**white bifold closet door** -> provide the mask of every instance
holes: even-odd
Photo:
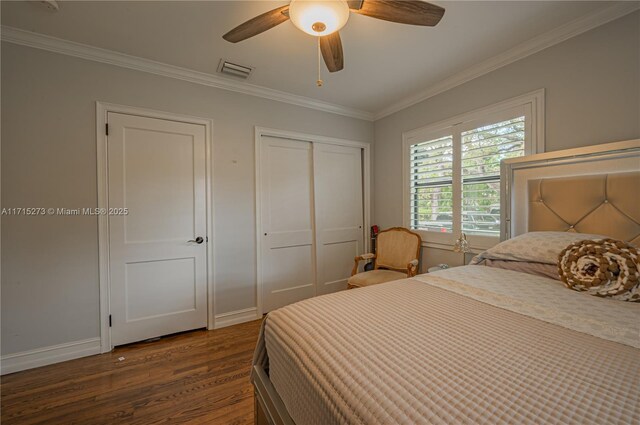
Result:
[[[314,176],[316,223],[317,279],[316,294],[320,295],[346,289],[353,265],[354,257],[363,253],[363,196],[362,173],[362,152],[360,148],[314,143]]]
[[[313,160],[311,143],[263,136],[261,140],[260,168],[261,172],[260,204],[261,218],[261,276],[263,291],[263,313],[312,296],[315,292],[315,258],[314,235],[313,190]]]
[[[362,154],[359,148],[262,136],[260,142],[260,190],[259,202],[261,235],[260,266],[259,272],[262,285],[262,309],[264,313],[303,299],[344,289],[353,264],[353,258],[363,252],[363,211]]]

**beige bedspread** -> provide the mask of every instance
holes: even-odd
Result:
[[[352,290],[307,300],[272,312],[267,317],[256,353],[255,363],[269,363],[269,377],[296,424],[531,424],[554,423],[594,424],[612,423],[627,424],[640,423],[640,350],[630,345],[639,345],[640,309],[623,308],[616,317],[617,301],[588,298],[610,303],[593,311],[574,302],[563,312],[562,292],[555,293],[560,300],[537,312],[531,300],[509,296],[510,289],[503,288],[511,282],[517,288],[536,278],[550,291],[565,291],[574,296],[584,295],[566,289],[549,280],[506,270],[469,266],[370,287]],[[571,328],[582,322],[575,314],[591,322],[579,331]],[[617,317],[619,322],[632,320],[620,326],[609,323]]]

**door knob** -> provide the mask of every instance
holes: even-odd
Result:
[[[203,237],[199,236],[194,240],[190,240],[186,242],[194,242],[198,244],[202,244],[204,240]]]

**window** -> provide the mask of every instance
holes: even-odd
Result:
[[[500,233],[500,161],[504,159],[525,156],[525,115],[514,118],[476,128],[465,132],[461,134],[462,224],[462,231],[470,235],[477,234],[498,237]]]
[[[466,233],[472,248],[482,249],[493,245],[499,238],[501,229],[500,208],[500,160],[541,152],[543,143],[541,130],[543,91],[530,94],[433,125],[404,134],[405,192],[405,226],[420,232],[427,243],[452,244],[461,232]]]
[[[410,161],[411,191],[410,207],[411,211],[411,228],[432,231],[451,232],[453,219],[453,179],[453,139],[450,135],[444,137],[411,145]]]

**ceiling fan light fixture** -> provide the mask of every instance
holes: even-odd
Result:
[[[346,23],[349,17],[349,8],[346,0],[292,0],[289,6],[289,17],[296,27],[308,34],[315,36],[325,36],[333,33],[341,29]]]

